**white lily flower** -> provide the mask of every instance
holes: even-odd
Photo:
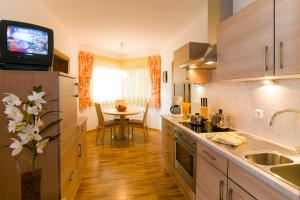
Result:
[[[38,115],[39,112],[38,107],[39,106],[27,106],[27,110],[25,111],[29,114],[36,115]]]
[[[8,116],[8,118],[12,119],[17,122],[19,122],[23,121],[23,115],[20,110],[16,107],[11,105],[7,105],[4,113]]]
[[[9,133],[12,133],[10,132],[15,133],[17,131],[21,131],[25,128],[25,124],[21,122],[17,122],[12,120],[10,120],[7,128],[8,128]]]
[[[9,93],[4,93],[8,95],[2,99],[2,103],[3,102],[7,105],[16,106],[14,105],[18,106],[21,105],[22,102],[20,101],[19,97],[13,94]]]
[[[20,132],[18,135],[20,137],[21,141],[22,144],[26,144],[31,141],[33,140],[37,141],[41,141],[42,139],[42,137],[38,134],[39,130],[37,126],[29,125],[23,129],[21,134]]]
[[[23,150],[23,146],[17,139],[13,138],[10,139],[14,141],[9,147],[13,149],[12,154],[12,156],[16,156],[17,155]]]
[[[40,92],[38,93],[34,91],[33,90],[32,95],[30,95],[27,97],[29,101],[35,102],[33,103],[40,109],[42,109],[42,104],[48,103],[43,99],[43,97],[45,94],[45,92]]]
[[[45,148],[47,143],[49,140],[50,139],[46,139],[42,141],[37,143],[36,145],[37,151],[37,153],[42,154],[44,153],[43,149]]]

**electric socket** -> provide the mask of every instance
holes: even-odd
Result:
[[[254,117],[257,119],[263,119],[264,113],[265,112],[261,109],[255,109],[255,112]]]

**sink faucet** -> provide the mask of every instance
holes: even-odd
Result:
[[[278,111],[275,113],[274,114],[271,119],[270,124],[270,126],[272,126],[279,115],[281,115],[281,114],[289,112],[292,113],[300,114],[300,110],[294,109],[285,109]]]
[[[279,115],[280,115],[287,112],[298,114],[300,114],[300,110],[294,109],[284,109],[279,111],[278,111],[275,113],[274,114],[271,119],[270,124],[270,126],[272,126]],[[295,147],[296,152],[299,154],[300,154],[300,145],[299,145]]]

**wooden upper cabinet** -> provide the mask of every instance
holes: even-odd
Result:
[[[275,64],[276,75],[283,75],[300,74],[300,60],[299,56],[300,48],[300,10],[299,12],[300,4],[300,0],[275,0],[275,52],[276,57],[275,61],[276,65]]]
[[[224,80],[263,77],[264,76],[273,76],[274,74],[274,29],[274,6],[273,1],[267,0],[260,0],[253,3],[233,16],[224,21],[218,26],[217,33],[218,55],[218,67],[216,71],[216,80]]]

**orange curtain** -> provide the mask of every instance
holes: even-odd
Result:
[[[78,60],[79,70],[79,107],[82,109],[84,109],[92,105],[92,103],[90,95],[90,84],[92,73],[93,66],[94,60],[94,55],[89,53],[83,52],[79,52]]]
[[[152,98],[151,96],[153,106],[157,108],[160,108],[160,103],[161,105],[160,98],[160,90],[161,72],[161,60],[160,56],[151,56],[149,57],[148,58],[148,65],[150,69],[151,82]]]

